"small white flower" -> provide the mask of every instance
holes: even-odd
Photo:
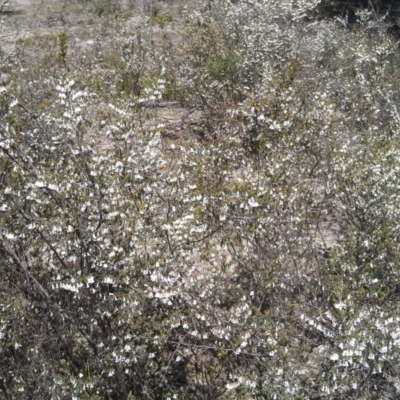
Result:
[[[353,356],[353,351],[349,349],[345,350],[344,350],[342,354],[344,355],[342,356],[349,357]]]
[[[52,231],[52,233],[56,233],[54,234],[62,232],[62,230],[61,226],[53,226]]]
[[[225,385],[227,386],[225,386],[227,390],[232,390],[237,388],[240,384],[239,382],[232,382],[227,384]]]
[[[339,354],[337,353],[332,354],[329,358],[330,360],[335,361],[339,360]],[[322,347],[324,347],[323,345]]]
[[[272,123],[274,124],[271,124],[269,128],[274,131],[280,132],[281,130],[281,125],[277,123]]]
[[[65,283],[61,283],[59,287],[65,290],[73,292],[79,292],[79,286],[77,286]]]
[[[94,283],[94,277],[93,276],[89,276],[87,279],[87,284],[91,284]]]
[[[384,354],[387,353],[388,349],[387,346],[383,346],[382,348],[381,346],[380,352]]]
[[[345,303],[341,302],[340,302],[336,304],[335,303],[334,307],[339,310],[342,310],[346,308],[346,307]]]
[[[258,202],[257,202],[251,197],[248,201],[248,203],[251,208],[255,208],[260,206]]]

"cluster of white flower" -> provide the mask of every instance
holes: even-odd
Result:
[[[0,353],[6,358],[10,349],[17,355],[0,372],[12,397],[35,386],[52,389],[51,398],[100,396],[166,398],[213,396],[287,398],[359,398],[374,391],[380,396],[394,386],[400,347],[399,319],[397,315],[400,197],[398,136],[400,121],[396,104],[399,90],[397,45],[392,38],[365,22],[358,33],[347,31],[326,20],[306,21],[318,13],[321,0],[284,1],[272,0],[237,2],[218,0],[204,5],[204,13],[186,11],[180,42],[159,47],[146,17],[135,17],[116,39],[122,49],[101,59],[92,68],[63,70],[62,78],[49,72],[45,79],[29,79],[28,91],[21,89],[16,103],[12,87],[19,87],[26,70],[9,85],[0,82],[0,250],[4,266],[0,283],[6,292],[0,299]],[[182,117],[176,140],[164,136],[165,121],[158,121],[154,109],[167,94],[194,107],[188,111],[202,114],[187,125]],[[42,99],[28,102],[33,87]],[[24,353],[36,372],[21,364]]]

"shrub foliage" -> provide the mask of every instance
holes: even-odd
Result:
[[[286,1],[277,0],[239,1],[216,0],[193,7],[175,9],[176,16],[158,24],[138,7],[128,21],[101,11],[107,22],[89,46],[80,49],[64,30],[53,37],[18,42],[1,52],[0,75],[0,394],[5,399],[246,399],[378,399],[399,397],[400,318],[399,314],[400,244],[400,180],[399,45],[370,9],[357,11],[358,30],[347,29],[345,20],[319,18],[323,4],[318,0]],[[189,110],[171,139],[163,120],[155,115],[167,100]],[[113,6],[114,14],[125,10]]]

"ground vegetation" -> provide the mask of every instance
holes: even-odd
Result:
[[[178,2],[97,0],[41,4],[33,10],[19,3],[1,4],[0,93],[0,392],[3,399],[395,399],[400,396],[400,144],[400,81],[398,40],[389,29],[375,2],[357,5],[354,14],[358,25],[349,27],[346,15],[331,13],[337,5],[321,0],[285,0]]]

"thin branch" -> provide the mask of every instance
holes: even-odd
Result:
[[[181,247],[185,245],[189,245],[197,243],[203,241],[208,238],[210,237],[220,230],[223,226],[221,225],[206,235],[199,239],[198,239],[191,241],[187,241],[183,243],[177,245],[173,248],[173,252],[174,251]]]
[[[4,236],[3,239],[3,243],[5,250],[7,253],[14,261],[25,273],[32,281],[42,294],[48,299],[50,299],[50,295],[49,294],[46,290],[40,283],[33,275],[29,270],[28,266],[25,261],[20,259],[16,253],[6,241],[4,241]]]

